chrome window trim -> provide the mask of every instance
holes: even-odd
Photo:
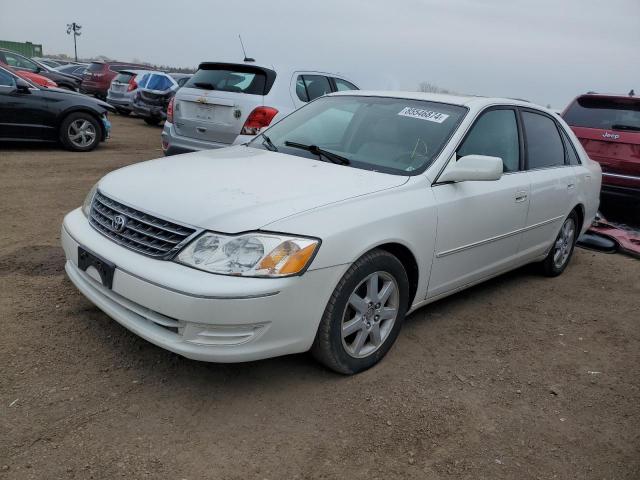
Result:
[[[509,232],[492,237],[448,250],[436,253],[436,258],[441,258],[447,256],[467,250],[503,239],[549,224],[555,222],[564,218],[564,216],[558,216],[529,226],[528,226]]]

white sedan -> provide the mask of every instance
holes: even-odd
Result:
[[[83,206],[67,214],[61,231],[68,276],[84,295],[119,323],[152,343],[192,359],[220,362],[240,362],[311,350],[315,357],[333,370],[351,375],[379,362],[395,342],[406,314],[438,299],[528,263],[539,262],[542,273],[558,276],[568,265],[578,236],[588,228],[598,208],[601,174],[598,164],[590,160],[569,127],[553,112],[523,101],[414,93],[346,92],[325,96],[291,114],[247,144],[139,163],[108,174],[89,193]]]

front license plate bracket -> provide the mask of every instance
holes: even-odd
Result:
[[[94,267],[100,275],[101,282],[107,289],[112,289],[113,280],[115,269],[115,264],[103,259],[80,246],[78,246],[78,266],[80,270],[85,271],[90,267]]]

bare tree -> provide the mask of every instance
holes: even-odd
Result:
[[[422,81],[418,86],[418,91],[425,93],[436,93],[451,94],[455,92],[438,86],[426,81]]]

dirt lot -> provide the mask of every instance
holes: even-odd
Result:
[[[544,279],[527,267],[420,310],[409,318],[396,345],[381,365],[356,377],[340,377],[315,364],[306,354],[246,364],[220,365],[189,361],[151,345],[125,330],[85,300],[65,277],[58,230],[64,213],[78,206],[91,185],[106,172],[121,166],[160,156],[160,131],[133,118],[113,118],[113,139],[91,154],[73,154],[50,147],[0,147],[0,287],[0,478],[53,479],[57,478],[290,479],[298,478],[627,479],[640,479],[640,261],[579,250],[566,273],[557,279]]]

